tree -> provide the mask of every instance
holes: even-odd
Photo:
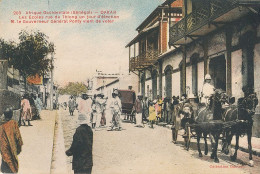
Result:
[[[53,67],[52,60],[46,56],[50,53],[54,53],[55,52],[53,43],[51,43],[47,40],[48,38],[45,34],[37,30],[38,31],[27,32],[29,31],[22,30],[19,34],[19,39],[20,41],[15,50],[11,58],[10,62],[14,67],[14,68],[19,70],[19,71],[23,77],[25,82],[25,90],[26,88],[26,81],[27,77],[37,75],[35,74],[43,75],[45,71],[46,72],[50,71]]]
[[[9,41],[8,42],[3,40],[4,39],[0,39],[0,59],[2,59],[9,60],[10,62],[10,58],[15,56],[17,45],[15,42]]]
[[[68,85],[67,84],[64,88],[60,88],[58,89],[59,93],[59,94],[63,95],[66,94],[70,95],[77,96],[80,94],[85,93],[87,92],[87,88],[85,84],[81,82],[82,83],[76,82],[69,82]]]

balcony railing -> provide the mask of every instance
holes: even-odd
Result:
[[[233,9],[239,5],[238,0],[212,0],[207,3],[202,4],[202,7],[193,11],[193,12],[189,14],[181,20],[172,26],[170,28],[170,43],[172,44],[180,39],[196,30],[201,27],[205,25],[222,15]]]
[[[140,70],[150,66],[154,64],[157,61],[158,57],[158,51],[156,50],[151,50],[153,51],[148,51],[141,54],[135,57],[130,58],[130,71]]]

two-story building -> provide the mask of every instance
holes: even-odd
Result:
[[[165,54],[169,49],[168,45],[169,37],[168,31],[170,25],[174,24],[182,18],[182,0],[178,0],[173,2],[168,0],[161,5],[156,8],[137,28],[138,33],[136,37],[125,46],[129,48],[129,71],[136,73],[139,77],[139,84],[140,82],[139,90],[142,94],[147,96],[150,98],[156,98],[157,95],[162,95],[164,81],[163,83],[162,79],[163,71],[162,66],[162,62],[158,61],[164,53]]]
[[[260,73],[260,37],[259,14],[260,0],[185,0],[181,1],[175,0],[167,0],[153,12],[148,17],[137,29],[139,33],[127,46],[131,46],[135,43],[139,43],[139,55],[134,50],[134,56],[130,53],[129,70],[138,73],[140,81],[140,91],[146,94],[152,93],[153,98],[158,94],[164,97],[170,97],[185,94],[189,96],[198,95],[201,91],[205,74],[210,74],[213,80],[215,88],[223,89],[229,95],[238,98],[244,95],[242,89],[244,87],[253,87],[259,98],[260,94],[260,83],[257,78]],[[152,40],[152,33],[157,33],[158,34],[157,47],[149,46],[150,40]],[[151,48],[156,48],[159,53],[155,56],[149,56],[155,54],[148,54],[148,56],[142,56],[143,50],[147,52]],[[254,128],[255,135],[260,133],[259,126],[256,125],[260,123],[258,117],[255,117]],[[260,108],[258,105],[256,115],[260,113]],[[183,6],[178,8],[176,4]]]

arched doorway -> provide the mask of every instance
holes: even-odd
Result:
[[[155,69],[152,73],[152,97],[154,100],[157,96],[157,78],[158,74],[156,70]]]
[[[165,75],[165,87],[166,97],[170,99],[171,99],[172,95],[172,74],[173,70],[172,66],[168,65],[167,65],[164,71]]]
[[[215,57],[211,59],[210,58],[209,67],[209,73],[211,76],[213,84],[216,89],[223,89],[221,90],[226,91],[226,60],[224,55],[220,55],[220,56]]]

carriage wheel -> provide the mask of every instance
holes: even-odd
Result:
[[[185,128],[186,134],[184,138],[186,150],[188,151],[189,149],[191,137],[191,131],[189,126],[187,125],[185,125]]]

